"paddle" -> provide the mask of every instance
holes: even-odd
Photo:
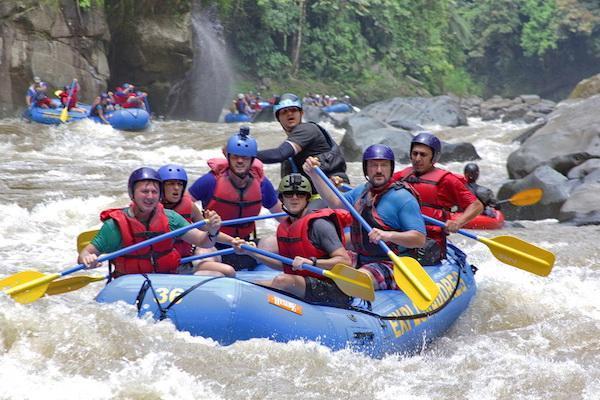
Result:
[[[86,268],[85,264],[80,264],[60,273],[49,274],[20,283],[15,284],[6,289],[5,293],[12,296],[17,302],[25,304],[35,301],[44,295],[48,287],[49,283],[59,278],[73,273]],[[207,220],[202,220],[197,222],[175,230],[135,244],[102,256],[98,258],[98,262],[110,260],[166,239],[181,235],[192,229],[201,227],[207,223]]]
[[[287,215],[285,212],[280,212],[278,213],[268,214],[242,218],[231,220],[222,221],[222,226],[226,226],[242,224],[255,221],[266,219],[283,217]],[[88,244],[89,244],[99,231],[100,230],[91,230],[89,231],[85,231],[78,235],[77,240],[77,251],[80,252]]]
[[[492,238],[479,237],[474,234],[464,230],[459,230],[458,233],[487,245],[495,257],[504,263],[541,276],[547,276],[551,272],[555,259],[555,255],[551,252],[512,236],[504,235]],[[442,227],[446,227],[443,222],[424,215],[422,215],[426,222]]]
[[[539,202],[543,196],[544,193],[542,189],[538,188],[534,188],[532,189],[528,189],[517,193],[507,199],[496,202],[499,204],[509,202],[513,205],[518,206],[526,206],[535,204]]]
[[[74,79],[73,78],[69,91],[66,104],[64,106],[63,110],[61,111],[60,118],[61,122],[65,123],[68,119],[68,110],[71,98],[75,85],[76,80]]]
[[[108,276],[98,275],[81,275],[77,276],[61,279],[50,282],[46,291],[45,295],[55,295],[77,290],[88,285],[90,283],[108,279]],[[220,256],[230,254],[234,252],[234,248],[225,249],[209,253],[186,257],[180,260],[181,264],[185,264],[189,262],[210,257]],[[24,271],[27,272],[36,272],[37,274],[44,275],[35,271]]]
[[[439,288],[432,279],[422,267],[418,261],[410,257],[400,257],[393,253],[384,241],[380,240],[378,244],[383,249],[394,264],[394,279],[399,287],[413,302],[420,309],[425,309],[430,306],[439,293]],[[321,178],[342,202],[346,208],[368,233],[372,232],[372,227],[368,224],[360,214],[338,190],[321,169],[317,167],[315,170]]]
[[[14,275],[3,280],[10,282],[2,287],[9,287],[4,292],[10,295],[17,301],[21,303],[31,303],[44,295],[48,287],[50,282],[85,268],[85,265],[80,264],[61,273],[60,273],[31,277],[31,279],[16,279],[15,276],[22,273]],[[98,262],[103,262],[142,248],[163,240],[183,234],[189,230],[200,227],[207,223],[206,219],[189,225],[133,245],[105,255],[98,258]],[[232,220],[224,221],[222,225],[232,225],[241,224],[257,220],[285,216],[284,212],[279,213],[241,218]],[[35,271],[24,271],[27,272],[37,272]]]
[[[302,264],[303,269],[328,278],[334,281],[341,291],[350,296],[357,297],[370,301],[374,301],[374,293],[373,284],[369,276],[363,272],[342,264],[337,264],[330,270],[326,270],[307,264]],[[245,244],[240,247],[246,250],[271,258],[275,259],[287,264],[292,265],[293,260],[275,253],[274,253]]]

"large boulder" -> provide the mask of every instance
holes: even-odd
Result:
[[[93,7],[87,10],[81,10],[74,1],[62,0],[55,2],[42,2],[30,0],[0,2],[0,88],[0,115],[14,115],[15,111],[24,104],[25,93],[34,76],[39,76],[50,85],[51,92],[56,88],[61,88],[71,82],[73,78],[78,78],[82,89],[79,99],[90,102],[101,90],[106,89],[106,82],[109,77],[109,70],[106,51],[110,38],[103,7]]]
[[[600,158],[600,101],[600,94],[584,100],[563,102],[549,117],[548,122],[525,140],[522,146],[508,157],[507,167],[510,178],[515,179],[525,177],[541,165],[548,165],[565,175],[574,167],[591,158]]]
[[[600,73],[589,78],[585,79],[578,83],[569,96],[570,99],[581,98],[585,98],[600,94]]]
[[[361,161],[363,151],[369,146],[376,143],[381,143],[390,146],[394,151],[395,156],[398,161],[404,162],[408,161],[408,153],[410,146],[410,142],[413,136],[410,132],[395,128],[373,118],[363,115],[358,115],[349,119],[346,128],[346,133],[341,143],[346,161]]]
[[[393,126],[411,130],[420,130],[423,125],[437,125],[453,127],[461,125],[467,125],[467,120],[465,112],[461,109],[459,100],[453,97],[447,96],[439,96],[430,98],[416,97],[398,97],[388,100],[377,102],[369,105],[361,110],[359,114],[366,115],[374,118]]]
[[[191,70],[194,55],[193,48],[191,22],[191,11],[179,15],[164,13],[137,16],[134,24],[129,23],[123,24],[122,19],[109,20],[113,34],[113,40],[111,44],[111,56],[120,61],[113,66],[111,81],[111,86],[117,86],[125,82],[132,82],[151,94],[150,101],[153,106],[153,111],[159,114],[165,114],[170,110],[173,115],[186,116],[190,108],[195,102],[193,88],[186,84],[186,74]],[[154,103],[151,99],[158,99]]]
[[[539,188],[543,190],[544,194],[540,202],[534,205],[528,206],[514,206],[507,202],[502,206],[502,210],[507,220],[535,220],[551,218],[558,218],[562,206],[569,197],[571,187],[567,178],[548,166],[541,166],[522,179],[509,181],[502,185],[497,196],[500,200],[509,198],[513,195],[524,190],[534,188]]]

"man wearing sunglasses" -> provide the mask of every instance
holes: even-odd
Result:
[[[312,186],[306,177],[296,172],[284,177],[279,186],[279,197],[283,204],[283,209],[289,216],[280,223],[276,232],[279,254],[294,260],[291,266],[255,253],[242,251],[261,262],[285,272],[265,284],[292,294],[307,301],[343,307],[348,305],[351,299],[339,289],[333,281],[320,275],[303,270],[302,264],[314,265],[327,271],[337,264],[350,265],[351,260],[344,246],[344,226],[348,225],[351,217],[346,210],[333,210],[328,208],[312,211],[307,207],[312,194]]]
[[[303,106],[300,98],[294,94],[288,93],[282,95],[273,108],[276,117],[287,135],[287,139],[277,148],[258,151],[257,158],[266,164],[281,163],[281,177],[293,172],[303,174],[302,166],[307,157],[316,155],[320,160],[323,171],[330,177],[334,178],[336,185],[343,182],[350,183],[346,174],[346,164],[341,151],[339,147],[324,128],[313,122],[302,123],[303,111]]]

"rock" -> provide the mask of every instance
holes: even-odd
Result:
[[[578,179],[583,180],[587,176],[596,170],[600,170],[600,159],[594,158],[595,159],[590,159],[584,162],[580,165],[571,169],[568,173],[567,177],[570,179]]]
[[[361,161],[363,151],[369,146],[375,143],[381,143],[389,145],[394,151],[396,159],[400,161],[407,161],[410,142],[413,136],[409,132],[392,127],[371,117],[360,114],[349,119],[346,129],[347,131],[341,143],[341,146],[347,162],[357,161]]]
[[[388,124],[392,122],[397,126],[420,126],[433,124],[453,127],[467,124],[466,115],[461,109],[457,100],[449,96],[440,96],[431,98],[413,97],[398,97],[388,100],[377,102],[369,105],[361,110],[359,114],[367,115]]]
[[[470,143],[463,142],[459,143],[452,143],[442,142],[442,153],[440,158],[440,162],[447,162],[456,161],[460,162],[469,161],[473,161],[481,159],[476,150],[474,146]]]
[[[558,218],[560,222],[569,222],[578,225],[600,224],[600,174],[595,174],[595,178],[593,182],[585,182],[572,191],[568,200],[562,205]]]
[[[518,150],[509,155],[507,162],[507,167],[510,178],[515,179],[525,177],[541,165],[547,165],[566,175],[570,169],[591,158],[600,158],[600,105],[600,94],[581,101],[570,101],[561,103],[553,113],[548,116],[548,122],[529,137]]]
[[[518,96],[524,103],[530,106],[541,102],[541,99],[539,95],[527,95],[526,94]]]
[[[585,79],[578,83],[570,94],[568,98],[570,99],[581,98],[587,98],[595,95],[600,94],[600,74],[597,74],[589,78]]]
[[[511,106],[504,111],[502,118],[502,122],[514,121],[515,120],[522,119],[528,111],[528,107],[525,103],[516,104]]]
[[[534,205],[520,207],[514,206],[509,203],[503,204],[502,209],[506,219],[511,220],[517,220],[522,219],[531,220],[535,220],[551,218],[558,218],[562,206],[569,197],[570,185],[566,177],[548,166],[540,166],[524,178],[507,182],[500,189],[497,196],[500,200],[509,198],[513,195],[524,190],[534,188],[539,188],[543,190],[544,194],[540,202]]]

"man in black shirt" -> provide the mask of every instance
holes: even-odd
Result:
[[[285,176],[293,172],[304,174],[302,166],[308,156],[317,156],[321,162],[321,167],[326,174],[331,177],[338,177],[336,183],[349,182],[346,173],[346,164],[340,149],[326,130],[315,123],[302,123],[303,107],[300,98],[294,94],[286,93],[281,96],[278,103],[274,105],[275,116],[287,135],[287,139],[277,148],[258,151],[257,158],[266,164],[281,163],[281,177]]]

